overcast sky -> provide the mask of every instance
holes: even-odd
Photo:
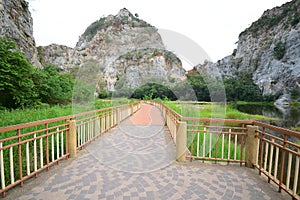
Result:
[[[262,15],[264,11],[288,2],[288,0],[29,0],[31,13],[32,13],[34,34],[37,46],[43,46],[55,43],[75,47],[79,37],[91,23],[102,17],[111,14],[116,15],[120,9],[125,7],[133,14],[138,13],[139,17],[159,29],[166,29],[180,33],[193,40],[204,49],[211,59],[214,62],[230,54],[236,46],[235,42],[237,42],[239,33],[249,26]]]

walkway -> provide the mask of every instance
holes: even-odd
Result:
[[[213,164],[193,163],[180,164],[175,161],[175,147],[168,131],[163,125],[163,119],[158,109],[144,103],[141,110],[108,133],[90,144],[83,150],[79,152],[77,158],[64,161],[47,172],[41,173],[37,179],[32,179],[25,183],[23,188],[18,187],[7,192],[7,199],[81,199],[194,199],[286,199],[290,197],[277,193],[275,188],[268,184],[254,170],[238,166],[222,166]]]

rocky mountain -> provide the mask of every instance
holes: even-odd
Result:
[[[296,94],[300,95],[300,8],[300,0],[294,0],[281,6],[265,11],[261,17],[248,28],[239,35],[239,39],[237,43],[237,47],[232,54],[222,59],[215,63],[206,63],[202,65],[198,65],[196,68],[203,73],[213,74],[218,71],[222,74],[224,78],[229,77],[235,77],[242,73],[246,73],[251,76],[255,84],[259,86],[264,95],[276,95],[281,96],[277,103],[287,104],[292,97],[297,99]]]
[[[28,8],[28,3],[24,0],[0,0],[0,36],[3,37],[9,38],[16,42],[19,48],[24,54],[28,60],[38,67],[42,67],[40,63],[37,56],[37,51],[33,34],[33,21],[30,12]]]
[[[81,36],[75,48],[52,44],[52,45],[38,48],[42,64],[54,64],[67,71],[75,66],[79,67],[78,78],[82,78],[83,81],[87,79],[89,83],[95,81],[98,90],[116,91],[116,83],[119,89],[123,87],[130,88],[135,88],[140,86],[148,81],[173,82],[183,78],[185,71],[182,67],[181,61],[172,52],[166,51],[160,36],[157,31],[157,29],[146,22],[133,15],[124,7],[116,16],[111,15],[101,18],[90,25]]]

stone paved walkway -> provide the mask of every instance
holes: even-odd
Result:
[[[158,109],[144,103],[141,110],[104,136],[89,144],[85,149],[80,151],[77,158],[64,161],[47,172],[41,173],[39,178],[30,180],[25,183],[23,188],[16,188],[7,192],[7,199],[112,199],[256,199],[286,199],[291,197],[276,192],[276,188],[269,184],[253,170],[245,167],[235,166],[222,166],[214,164],[206,164],[198,162],[176,163],[175,158],[175,147],[168,131],[163,125],[162,118]]]

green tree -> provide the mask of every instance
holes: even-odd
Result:
[[[34,83],[32,79],[33,66],[28,62],[26,58],[18,49],[16,45],[13,41],[4,38],[0,38],[0,106],[8,108],[14,108],[30,106],[34,105],[38,99],[38,95],[34,88]]]
[[[144,85],[134,90],[134,91],[131,97],[133,98],[140,99],[154,99],[158,98],[162,99],[167,98],[171,100],[177,100],[177,98],[173,92],[166,86],[156,83],[148,83]]]
[[[196,72],[198,73],[194,73],[187,75],[187,80],[192,87],[196,95],[198,101],[211,101],[210,96],[210,94],[206,83],[203,76],[200,73]]]
[[[71,100],[73,88],[73,82],[71,74],[61,74],[59,73],[60,69],[52,65],[48,65],[50,66],[45,66],[42,70],[38,69],[35,69],[35,72],[33,78],[34,82],[36,86],[36,91],[39,95],[41,102],[51,104],[49,105],[60,104],[65,104],[70,102]]]

